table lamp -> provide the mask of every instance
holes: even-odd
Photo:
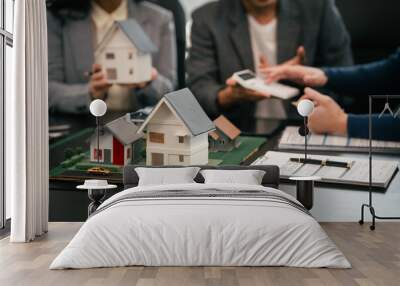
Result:
[[[316,176],[304,177],[298,177],[294,176],[289,178],[291,180],[296,182],[296,197],[308,210],[312,209],[313,205],[314,191],[314,182],[322,179]],[[300,115],[304,118],[303,125],[299,129],[299,134],[305,137],[305,147],[304,152],[305,154],[304,159],[298,158],[298,161],[306,164],[312,161],[307,159],[307,137],[309,133],[308,124],[308,119],[309,115],[313,112],[314,108],[314,103],[310,100],[306,99],[299,101],[297,106],[297,110]]]
[[[305,150],[304,148],[305,155],[304,162],[306,162],[307,158],[307,137],[309,133],[308,124],[308,116],[313,112],[314,108],[314,103],[310,100],[306,99],[300,101],[297,106],[297,110],[300,115],[304,118],[303,124],[304,125],[299,128],[299,134],[305,138]]]
[[[93,101],[92,101],[89,108],[92,115],[96,117],[96,121],[97,141],[97,160],[98,164],[100,163],[99,148],[99,140],[100,132],[99,121],[99,117],[101,117],[105,114],[107,110],[107,106],[105,102],[103,100],[97,99]]]

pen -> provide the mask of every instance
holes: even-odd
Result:
[[[308,159],[300,158],[290,158],[290,161],[293,162],[301,163],[306,164],[312,164],[326,166],[335,167],[348,168],[348,169],[352,167],[353,162],[345,162],[326,160],[311,159],[307,158]]]
[[[292,105],[295,107],[297,107],[299,102],[300,101],[292,101],[291,104]]]

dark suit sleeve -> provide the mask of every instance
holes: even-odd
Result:
[[[226,86],[218,82],[219,72],[216,53],[216,49],[212,34],[208,27],[201,17],[197,16],[194,13],[191,34],[191,46],[188,59],[187,58],[186,68],[188,75],[188,85],[204,109],[205,109],[209,116],[214,117],[219,114],[217,103],[217,93]]]
[[[49,109],[53,111],[58,111],[70,113],[84,113],[88,112],[88,107],[91,101],[89,93],[89,87],[88,83],[69,84],[65,83],[64,66],[64,46],[62,34],[62,26],[59,20],[51,14],[53,13],[47,12],[48,30],[48,65],[49,95]]]
[[[350,68],[328,68],[324,70],[328,78],[328,83],[326,87],[337,92],[365,95],[370,94],[395,94],[400,92],[400,84],[398,83],[400,71],[400,50],[388,59],[369,64],[355,66]]]
[[[400,50],[395,54],[385,60],[379,61],[374,63],[345,68],[329,68],[324,70],[328,78],[328,83],[326,87],[337,92],[350,93],[355,95],[364,96],[367,101],[367,95],[376,94],[396,94],[400,92],[400,85],[398,82],[398,76],[400,73]],[[379,118],[374,114],[373,121],[373,134],[374,139],[391,140],[400,140],[400,120],[391,116],[386,116]],[[368,129],[369,123],[367,115],[356,115],[350,114],[348,120],[348,136],[355,137],[368,138]]]
[[[333,0],[324,1],[323,15],[321,19],[320,30],[318,42],[319,47],[315,65],[318,66],[348,66],[353,64],[353,59],[352,54],[350,37],[339,12]]]
[[[373,115],[372,120],[372,131],[373,139],[380,140],[385,140],[400,141],[400,118],[394,118],[390,115],[385,115],[378,119],[378,115]],[[348,121],[348,136],[356,138],[369,138],[369,115],[359,115],[349,114]]]

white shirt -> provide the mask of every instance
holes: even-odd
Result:
[[[252,46],[254,66],[257,76],[262,76],[259,71],[258,67],[260,63],[260,57],[263,56],[265,57],[269,66],[273,66],[277,64],[277,26],[278,22],[276,18],[267,24],[261,24],[252,16],[248,14],[248,20],[250,32],[251,46]],[[265,123],[265,119],[269,118],[282,119],[287,117],[282,102],[278,99],[267,99],[258,102],[257,104],[255,117],[257,122],[256,131],[263,133],[265,129],[263,126]]]
[[[101,42],[107,32],[111,27],[115,21],[120,21],[128,19],[128,4],[127,0],[122,0],[118,8],[111,13],[109,13],[104,10],[93,0],[92,3],[91,17],[94,23],[96,30],[95,38],[96,40],[95,42],[96,46]],[[116,111],[129,111],[133,109],[134,104],[135,100],[130,93],[128,88],[118,85],[112,85],[108,92],[108,96],[106,100],[107,106],[109,110]],[[94,62],[100,62],[97,57]]]
[[[267,24],[262,24],[258,23],[256,19],[252,16],[248,14],[248,21],[250,29],[250,33],[251,43],[253,51],[253,56],[254,64],[256,69],[256,73],[258,73],[258,65],[260,61],[260,57],[263,56],[267,59],[269,65],[277,65],[277,20],[276,18]]]

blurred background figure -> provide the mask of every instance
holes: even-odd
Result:
[[[191,43],[187,63],[188,85],[211,117],[214,117],[222,113],[243,131],[264,133],[267,128],[265,119],[273,117],[281,119],[286,117],[286,113],[281,102],[276,100],[265,100],[265,96],[239,87],[230,79],[233,73],[245,69],[251,69],[261,76],[263,68],[280,64],[285,64],[289,65],[302,63],[313,66],[347,66],[353,64],[350,46],[350,39],[342,20],[333,0],[322,1],[316,0],[222,0],[204,5],[193,13],[193,21],[191,33]]]
[[[174,23],[172,13],[158,5],[146,1],[134,0],[93,0],[67,1],[53,0],[48,2],[48,32],[49,54],[49,107],[51,111],[70,113],[87,113],[91,100],[98,98],[106,101],[109,110],[122,112],[133,111],[148,105],[153,105],[166,93],[171,91],[175,88],[177,79],[176,56],[176,43]],[[151,81],[132,85],[110,85],[107,81],[104,73],[95,56],[95,49],[114,22],[128,19],[134,18],[140,25],[158,49],[158,52],[152,55],[153,69]]]

